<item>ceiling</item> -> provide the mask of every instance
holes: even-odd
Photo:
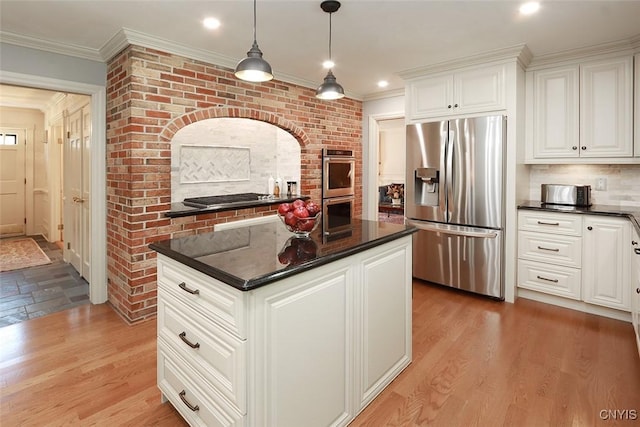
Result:
[[[518,13],[519,0],[436,1],[383,1],[343,0],[341,9],[332,15],[334,74],[349,96],[364,99],[403,89],[404,83],[397,73],[493,50],[526,44],[535,57],[615,41],[633,39],[640,35],[640,0],[613,1],[542,0],[540,12],[525,18]],[[138,1],[134,0],[50,0],[44,1],[0,0],[0,40],[103,61],[115,53],[108,48],[122,31],[141,40],[155,41],[176,51],[195,52],[221,65],[231,66],[244,57],[252,42],[253,6],[250,0],[205,1],[179,0]],[[257,4],[257,40],[277,79],[315,87],[321,83],[326,72],[320,64],[328,55],[329,18],[316,0],[259,0]],[[200,24],[206,16],[216,16],[223,23],[218,30],[207,30]],[[383,78],[391,84],[385,89],[378,88],[376,82]]]

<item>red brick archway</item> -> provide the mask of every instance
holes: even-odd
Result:
[[[178,131],[184,127],[196,122],[207,119],[216,118],[244,118],[256,120],[268,123],[277,126],[292,135],[300,144],[304,148],[310,140],[303,130],[290,121],[271,113],[253,109],[243,108],[223,107],[221,108],[212,108],[190,112],[178,117],[167,124],[160,135],[160,141],[170,142]]]

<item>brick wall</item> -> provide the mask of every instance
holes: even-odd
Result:
[[[197,121],[217,117],[244,117],[271,123],[291,133],[301,143],[301,192],[316,200],[321,198],[321,148],[346,148],[354,150],[356,157],[356,192],[355,215],[362,216],[362,147],[361,140],[362,102],[344,98],[337,101],[320,101],[315,99],[314,90],[277,81],[254,84],[238,81],[229,69],[142,47],[130,46],[108,63],[107,90],[107,256],[109,301],[129,322],[137,322],[156,314],[156,253],[147,247],[151,242],[211,231],[216,223],[263,215],[270,211],[267,207],[169,219],[164,214],[170,209],[171,189],[170,169],[172,136],[181,128]]]

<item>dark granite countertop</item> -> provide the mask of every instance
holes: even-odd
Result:
[[[244,202],[239,202],[235,203],[231,206],[226,205],[214,206],[203,208],[190,206],[186,205],[181,202],[172,203],[169,211],[165,213],[165,216],[171,218],[189,216],[202,214],[213,213],[259,207],[265,206],[269,206],[286,202],[292,202],[297,199],[307,200],[310,197],[299,195],[294,195],[290,196],[282,196],[277,198],[262,200],[255,200]]]
[[[553,212],[600,215],[624,217],[629,219],[640,235],[640,208],[608,205],[592,205],[588,207],[581,207],[558,205],[548,204],[544,204],[539,201],[526,201],[518,204],[518,209],[540,210],[544,211]]]
[[[369,249],[397,239],[417,231],[415,227],[373,221],[353,219],[353,229],[333,235],[324,235],[319,228],[311,233],[310,239],[298,239],[279,222],[270,223],[225,230],[156,242],[148,247],[158,252],[242,291],[247,291]]]

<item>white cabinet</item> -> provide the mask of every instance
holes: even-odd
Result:
[[[579,68],[574,66],[532,72],[534,89],[533,94],[533,155],[537,158],[570,158],[579,156]]]
[[[628,219],[590,215],[585,217],[583,239],[583,265],[582,278],[584,294],[582,299],[586,302],[626,311],[630,311],[630,294],[628,286],[631,266],[628,245],[631,225]]]
[[[632,316],[632,320],[639,353],[640,351],[640,236],[637,231],[634,230],[633,236],[631,242],[631,252],[632,262],[631,282]]]
[[[632,120],[633,104],[633,60],[630,56],[621,58],[592,61],[580,65],[580,157],[630,157],[633,153],[633,124]]]
[[[505,109],[505,65],[492,65],[449,73],[423,77],[414,79],[408,82],[407,89],[407,119],[412,120],[417,120],[434,117],[482,112],[497,111]]]
[[[640,53],[635,56],[635,68],[634,87],[635,87],[634,104],[635,117],[634,124],[635,129],[634,146],[634,153],[635,157],[640,157]]]
[[[163,394],[191,425],[224,426],[345,426],[391,382],[411,361],[411,254],[412,236],[407,236],[253,290],[242,292],[158,253],[158,384]]]
[[[532,71],[527,73],[527,107],[528,111],[527,132],[527,152],[529,162],[577,159],[586,159],[582,162],[591,162],[596,159],[631,159],[633,155],[633,59],[629,56],[589,61],[578,64]]]
[[[518,250],[518,287],[523,288],[577,300],[581,299],[582,240],[581,233],[583,216],[572,214],[558,214],[542,212],[520,210],[519,215]]]
[[[519,210],[518,252],[518,287],[524,289],[600,306],[625,312],[631,312],[630,288],[631,266],[630,253],[628,249],[631,232],[631,224],[628,219],[607,216],[557,213],[527,210]]]

